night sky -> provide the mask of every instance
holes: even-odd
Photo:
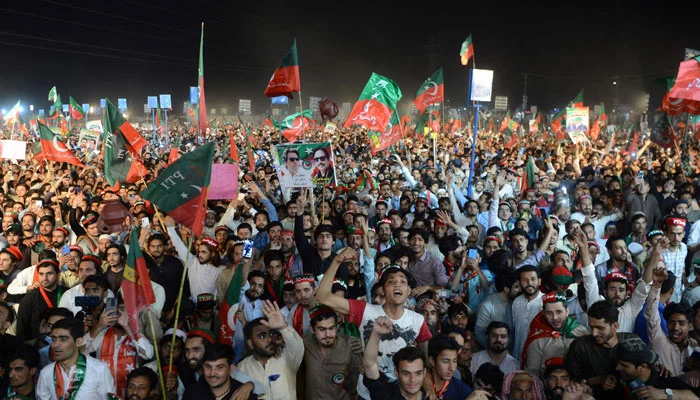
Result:
[[[127,97],[130,111],[141,112],[148,95],[172,93],[175,112],[181,112],[191,86],[196,86],[200,24],[205,21],[205,84],[208,108],[236,109],[239,98],[253,99],[253,113],[263,114],[269,110],[269,101],[263,94],[266,84],[296,36],[304,106],[308,108],[308,96],[328,97],[337,102],[354,102],[373,71],[395,80],[403,90],[402,111],[406,111],[420,84],[438,67],[444,66],[446,93],[450,106],[466,104],[468,68],[460,65],[458,53],[463,39],[473,33],[476,67],[495,70],[494,95],[509,95],[511,110],[522,103],[524,73],[528,73],[528,105],[537,104],[541,110],[562,105],[585,88],[585,104],[592,106],[601,102],[611,105],[616,94],[612,81],[617,81],[620,101],[637,107],[646,92],[651,92],[651,107],[659,106],[663,90],[654,80],[676,74],[685,47],[700,48],[700,35],[695,18],[700,6],[663,3],[666,7],[620,2],[596,2],[606,8],[575,8],[562,1],[546,5],[525,1],[513,7],[504,2],[459,2],[482,5],[476,7],[428,2],[417,8],[406,2],[379,6],[379,2],[327,2],[325,6],[308,6],[306,2],[230,1],[197,0],[182,2],[120,0],[91,2],[39,0],[0,5],[0,107],[8,109],[18,100],[48,110],[47,92],[55,84],[65,104],[71,94],[79,103],[97,104],[100,97]]]

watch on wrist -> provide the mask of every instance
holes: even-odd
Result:
[[[665,392],[667,396],[667,398],[668,400],[672,400],[674,399],[673,390],[669,388],[668,388],[664,390],[666,391]]]

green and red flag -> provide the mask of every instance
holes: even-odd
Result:
[[[280,65],[273,74],[264,92],[267,97],[287,96],[292,99],[292,92],[300,92],[300,78],[297,51],[296,39],[294,39],[291,47],[285,55]]]
[[[582,88],[580,91],[570,103],[570,108],[579,108],[584,106],[584,91]]]
[[[219,341],[224,344],[229,345],[233,344],[234,329],[236,324],[236,313],[238,309],[238,304],[240,300],[240,294],[243,283],[243,267],[241,263],[239,263],[229,284],[225,296],[219,309],[220,328],[219,337]]]
[[[430,77],[423,83],[419,89],[413,102],[420,113],[421,113],[431,104],[442,102],[444,99],[444,90],[443,71],[441,67]]]
[[[39,129],[41,148],[41,154],[40,158],[50,161],[64,162],[81,167],[84,167],[83,163],[77,158],[72,150],[71,150],[62,142],[58,138],[48,127],[41,123],[38,123]]]
[[[651,132],[651,140],[656,144],[662,147],[667,148],[674,146],[677,138],[676,137],[673,130],[670,118],[668,113],[664,112],[660,116],[654,125]]]
[[[503,132],[507,130],[514,132],[518,129],[520,125],[517,121],[513,120],[510,116],[509,110],[506,116],[502,122],[500,127],[499,132]]]
[[[71,96],[69,96],[69,103],[70,107],[69,109],[71,118],[74,119],[80,119],[84,117],[85,116],[85,112],[80,104]]]
[[[200,46],[199,55],[198,78],[198,88],[199,98],[198,102],[199,112],[198,114],[199,118],[199,128],[201,133],[204,134],[206,133],[207,124],[206,105],[204,87],[204,79],[203,56],[203,48],[204,26],[203,22],[201,27]]]
[[[371,130],[382,132],[386,130],[390,122],[391,116],[396,109],[396,105],[398,101],[402,96],[401,90],[395,82],[373,72],[353,108],[344,125],[345,129],[355,124],[362,125]]]
[[[429,126],[430,112],[426,111],[421,113],[417,119],[414,131],[414,137],[420,137],[425,135],[425,128]]]
[[[215,150],[215,142],[210,142],[190,152],[186,153],[162,172],[141,194],[142,198],[150,201],[166,214],[192,230],[194,236],[201,236],[206,210],[206,204],[211,175],[212,166]]]
[[[375,155],[379,152],[391,146],[403,137],[403,126],[396,110],[394,111],[391,117],[390,124],[384,132],[370,131],[369,134],[371,151],[371,155]]]
[[[700,84],[696,83],[700,81],[700,57],[695,57],[697,58],[685,61],[680,64],[678,74],[675,78],[671,77],[663,80],[667,92],[663,98],[661,110],[665,111],[670,115],[677,115],[686,112],[690,114],[700,114]],[[682,83],[677,83],[679,79]]]
[[[237,146],[235,142],[235,135],[234,130],[231,130],[229,134],[230,142],[230,158],[237,164],[239,164],[239,154]]]
[[[64,117],[62,110],[62,104],[60,96],[61,95],[57,95],[53,107],[54,112],[50,115],[49,119],[54,119],[60,117]]]
[[[140,331],[139,326],[139,313],[157,301],[156,300],[149,275],[148,269],[139,244],[139,236],[138,229],[132,229],[130,236],[129,249],[121,283],[121,290],[124,303],[128,317],[128,322],[132,331],[136,334]]]
[[[533,157],[529,156],[524,170],[522,175],[519,179],[518,186],[519,187],[521,196],[528,188],[532,187],[536,181],[535,170],[536,169]]]
[[[272,120],[275,126],[289,142],[294,142],[311,126],[312,114],[311,110],[304,110],[301,112],[290,115],[282,121],[278,121]]]
[[[460,129],[463,127],[462,124],[461,118],[456,118],[452,124],[450,133],[453,134],[454,134]]]
[[[117,107],[114,106],[109,99],[106,99],[106,106],[105,119],[103,125],[103,136],[110,133],[115,134],[120,131],[128,143],[134,151],[136,155],[140,155],[142,149],[148,143],[124,117]]]
[[[472,35],[470,34],[462,44],[460,51],[461,65],[467,65],[470,59],[474,54],[474,47],[472,41]]]
[[[104,175],[110,186],[115,186],[118,182],[133,183],[142,179],[146,175],[147,170],[141,158],[140,152],[147,142],[123,116],[119,110],[107,99],[106,104],[106,109],[103,126],[102,138],[104,145]]]
[[[590,137],[593,141],[597,140],[602,129],[606,126],[607,122],[607,116],[603,105],[601,105],[600,112],[599,116],[596,119],[591,126],[590,131]]]
[[[550,126],[555,136],[556,140],[565,140],[566,136],[565,122],[566,114],[566,110],[568,106],[569,108],[576,107],[583,107],[583,98],[584,90],[582,89],[575,97],[552,118],[550,122]]]
[[[19,116],[20,109],[21,107],[19,99],[18,101],[4,116],[5,120],[5,124],[8,126],[13,125],[17,120]]]

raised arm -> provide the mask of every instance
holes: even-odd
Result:
[[[380,378],[380,373],[377,361],[379,350],[379,344],[381,336],[389,334],[391,332],[393,325],[392,321],[388,317],[380,316],[375,320],[369,340],[366,344],[363,358],[364,374],[367,378],[375,380]]]
[[[316,295],[316,300],[330,307],[336,312],[345,315],[349,314],[350,310],[349,301],[345,298],[332,293],[332,287],[334,278],[341,263],[352,261],[358,258],[354,248],[346,247],[335,257],[326,271],[319,285]]]

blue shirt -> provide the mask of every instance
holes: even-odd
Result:
[[[644,315],[644,311],[645,307],[642,307],[642,309],[639,313],[636,319],[634,328],[633,332],[639,336],[645,343],[649,344],[648,332],[646,323],[646,319]],[[667,324],[663,315],[665,307],[660,301],[658,304],[658,310],[660,318],[662,331],[668,336],[668,331]]]
[[[472,389],[470,386],[453,376],[446,390],[443,394],[443,400],[451,400],[453,399],[458,400],[463,400],[467,397],[472,393]]]

